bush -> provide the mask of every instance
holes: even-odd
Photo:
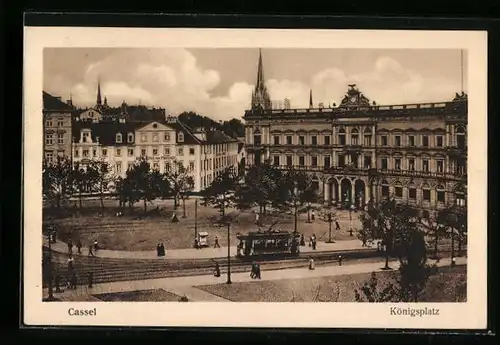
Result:
[[[185,295],[183,296],[179,299],[179,302],[188,302],[189,300]]]

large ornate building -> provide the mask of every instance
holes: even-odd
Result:
[[[72,125],[72,113],[74,110],[72,106],[62,101],[60,97],[54,96],[42,91],[43,103],[43,130],[44,134],[43,143],[44,160],[48,163],[54,162],[57,158],[59,156],[71,157],[72,147],[71,137]]]
[[[245,111],[246,143],[246,164],[252,166],[267,161],[282,168],[293,167],[307,171],[315,188],[326,204],[363,206],[370,200],[378,201],[384,198],[394,198],[399,201],[430,210],[437,210],[453,205],[465,206],[467,181],[467,94],[457,94],[453,100],[437,103],[390,105],[382,106],[370,101],[355,86],[350,84],[347,92],[339,106],[314,108],[311,97],[309,109],[271,109],[268,101],[270,97],[263,83],[262,57],[259,57],[257,84],[252,99],[252,109]]]

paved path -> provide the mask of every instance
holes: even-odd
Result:
[[[192,248],[184,249],[167,249],[165,257],[158,257],[155,251],[122,251],[102,249],[97,251],[96,256],[104,258],[125,259],[201,259],[220,258],[227,257],[227,247],[211,248],[196,249]],[[361,241],[357,239],[353,240],[347,240],[331,243],[317,242],[317,249],[315,252],[312,247],[304,246],[299,247],[302,253],[321,252],[343,250],[365,249],[367,248],[362,246]],[[51,245],[52,250],[62,253],[68,253],[68,248],[66,243],[59,240]],[[237,252],[235,245],[230,248],[231,256],[235,256]],[[82,248],[82,255],[87,256],[88,248]],[[44,246],[48,247],[48,239],[44,236],[43,240]],[[78,256],[76,247],[73,247],[73,254]]]
[[[193,301],[217,301],[226,300],[195,288],[196,286],[205,285],[211,285],[225,283],[227,276],[223,273],[218,279],[212,275],[193,276],[155,279],[136,281],[118,282],[99,284],[90,289],[86,287],[81,286],[76,290],[68,290],[60,294],[55,294],[56,297],[61,297],[65,300],[82,300],[86,296],[105,293],[113,293],[127,291],[158,289],[163,289],[180,295],[184,295]],[[379,262],[355,264],[341,266],[333,265],[318,267],[313,271],[307,269],[307,267],[291,269],[263,271],[261,280],[266,281],[272,280],[299,279],[367,273],[375,271],[380,271],[384,264],[383,260]],[[256,281],[249,277],[248,272],[231,274],[231,279],[233,283],[239,283]],[[441,259],[437,264],[439,266],[449,266],[451,262],[451,258]],[[457,265],[462,265],[467,264],[467,258],[459,257],[455,259]],[[396,270],[399,266],[399,262],[391,262],[391,267]],[[47,296],[48,291],[44,288],[44,296]],[[430,264],[435,261],[429,260]]]

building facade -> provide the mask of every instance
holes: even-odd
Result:
[[[54,162],[57,158],[59,156],[71,157],[72,149],[72,142],[71,138],[72,134],[72,113],[74,110],[71,105],[63,102],[60,97],[56,97],[45,92],[42,93],[43,101],[43,131],[44,135],[43,142],[43,153],[45,162],[50,163]]]
[[[412,104],[380,106],[368,99],[352,84],[338,107],[315,107],[311,103],[309,109],[285,109],[273,110],[253,101],[251,109],[244,113],[245,122],[246,162],[247,166],[257,165],[267,161],[282,168],[293,167],[306,171],[311,178],[313,186],[327,205],[353,205],[361,208],[370,200],[379,201],[385,198],[394,198],[398,201],[429,210],[437,210],[454,205],[465,206],[467,181],[467,94],[458,95],[452,100],[440,103]],[[259,58],[259,70],[263,67]]]
[[[208,131],[195,131],[178,121],[174,116],[164,121],[134,122],[127,122],[123,120],[98,122],[80,121],[75,121],[73,127],[73,161],[87,164],[93,160],[103,160],[111,166],[115,176],[126,177],[126,171],[134,165],[140,157],[144,157],[149,161],[152,168],[164,173],[170,170],[174,161],[182,163],[193,177],[194,181],[193,191],[198,192],[206,188],[213,180],[217,173],[230,166],[237,167],[238,150],[237,141],[221,132],[216,130]]]

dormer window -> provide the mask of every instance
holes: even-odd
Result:
[[[184,140],[184,134],[181,132],[179,132],[178,135],[178,140],[179,142],[183,142]]]
[[[82,141],[83,143],[87,143],[90,142],[90,132],[86,131],[82,133]]]
[[[121,133],[117,133],[116,136],[116,143],[122,143],[122,135]]]
[[[134,139],[134,134],[132,133],[128,133],[127,138],[128,143],[133,143]]]

